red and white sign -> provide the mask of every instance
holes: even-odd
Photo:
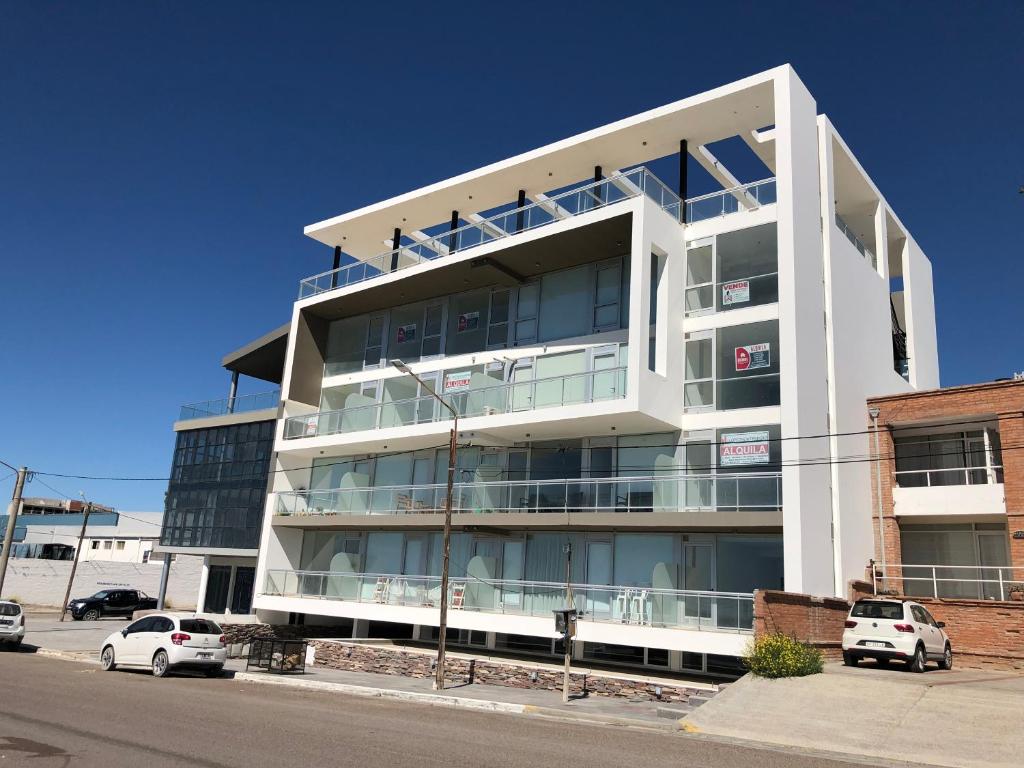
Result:
[[[769,368],[771,365],[770,354],[770,343],[762,343],[760,344],[741,346],[735,348],[735,367],[736,371],[744,371],[763,368]]]
[[[750,282],[745,280],[726,283],[722,285],[722,302],[723,306],[729,306],[734,304],[747,303],[750,299]]]
[[[768,430],[751,432],[722,434],[719,447],[720,457],[719,466],[734,466],[764,464],[768,464],[770,460]]]
[[[456,372],[445,373],[444,389],[445,393],[463,391],[470,387],[471,379],[471,371],[460,371]]]

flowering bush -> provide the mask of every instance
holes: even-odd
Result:
[[[777,633],[758,637],[752,641],[744,657],[744,665],[755,675],[767,678],[800,677],[822,672],[823,658],[820,650],[786,635]]]

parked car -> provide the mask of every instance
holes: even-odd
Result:
[[[150,668],[154,676],[162,677],[172,670],[182,668],[200,669],[211,677],[221,675],[227,655],[226,640],[220,627],[213,621],[190,614],[157,613],[148,615],[107,637],[100,646],[100,657],[102,668],[107,671],[120,667],[133,667]]]
[[[105,616],[131,617],[136,610],[157,609],[157,599],[148,597],[144,592],[132,589],[111,589],[98,592],[90,597],[73,599],[69,602],[67,609],[75,620],[83,620],[93,621]]]
[[[24,637],[25,629],[25,619],[23,610],[18,603],[7,601],[0,601],[0,644],[12,645],[16,648],[20,646]]]
[[[858,600],[852,607],[846,620],[842,641],[843,658],[846,665],[855,666],[861,659],[870,658],[884,666],[892,659],[904,661],[913,672],[924,672],[927,660],[936,661],[941,669],[948,670],[952,668],[953,662],[951,643],[944,630],[944,623],[936,621],[925,607],[914,602],[895,599],[870,598]]]

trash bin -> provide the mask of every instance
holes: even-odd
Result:
[[[278,638],[255,638],[251,642],[246,665],[246,672],[251,668],[263,669],[269,672],[286,673],[304,673],[306,655],[308,643],[304,640],[297,640]]]

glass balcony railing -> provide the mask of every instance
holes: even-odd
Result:
[[[776,182],[774,177],[686,200],[686,223],[692,223],[744,211],[753,210],[776,202]]]
[[[626,391],[626,367],[584,372],[558,377],[528,380],[447,393],[443,396],[462,418],[528,411],[544,408],[587,403],[624,398]],[[426,396],[287,418],[284,427],[284,439],[291,439],[414,425],[451,419],[449,412],[433,397]]]
[[[682,206],[680,198],[645,167],[614,174],[606,179],[586,184],[543,200],[474,222],[425,240],[381,253],[365,261],[360,261],[304,279],[300,282],[299,299],[358,283],[510,236],[645,194],[677,220],[681,220]]]
[[[453,485],[452,508],[453,513],[487,514],[496,513],[629,513],[703,511],[779,511],[782,506],[781,473],[745,473],[537,480],[519,480],[457,483]],[[447,495],[447,484],[415,485],[299,491],[277,493],[275,512],[287,516],[381,515],[411,515],[444,512]]]
[[[835,218],[836,226],[859,252],[873,267],[877,266],[875,255],[854,232],[837,212]]]
[[[750,633],[753,623],[753,594],[660,589],[640,586],[612,586],[576,584],[572,586],[575,603],[581,613],[580,620],[585,621],[655,627]],[[410,607],[439,607],[441,594],[440,577],[387,574],[374,574],[310,571],[268,570],[266,578],[264,595],[321,599]],[[553,582],[492,580],[452,577],[449,581],[448,600],[449,610],[533,616],[550,621],[553,610],[564,606],[566,584]]]
[[[275,408],[280,404],[280,389],[267,392],[243,395],[230,398],[200,402],[181,406],[178,420],[196,419]]]

